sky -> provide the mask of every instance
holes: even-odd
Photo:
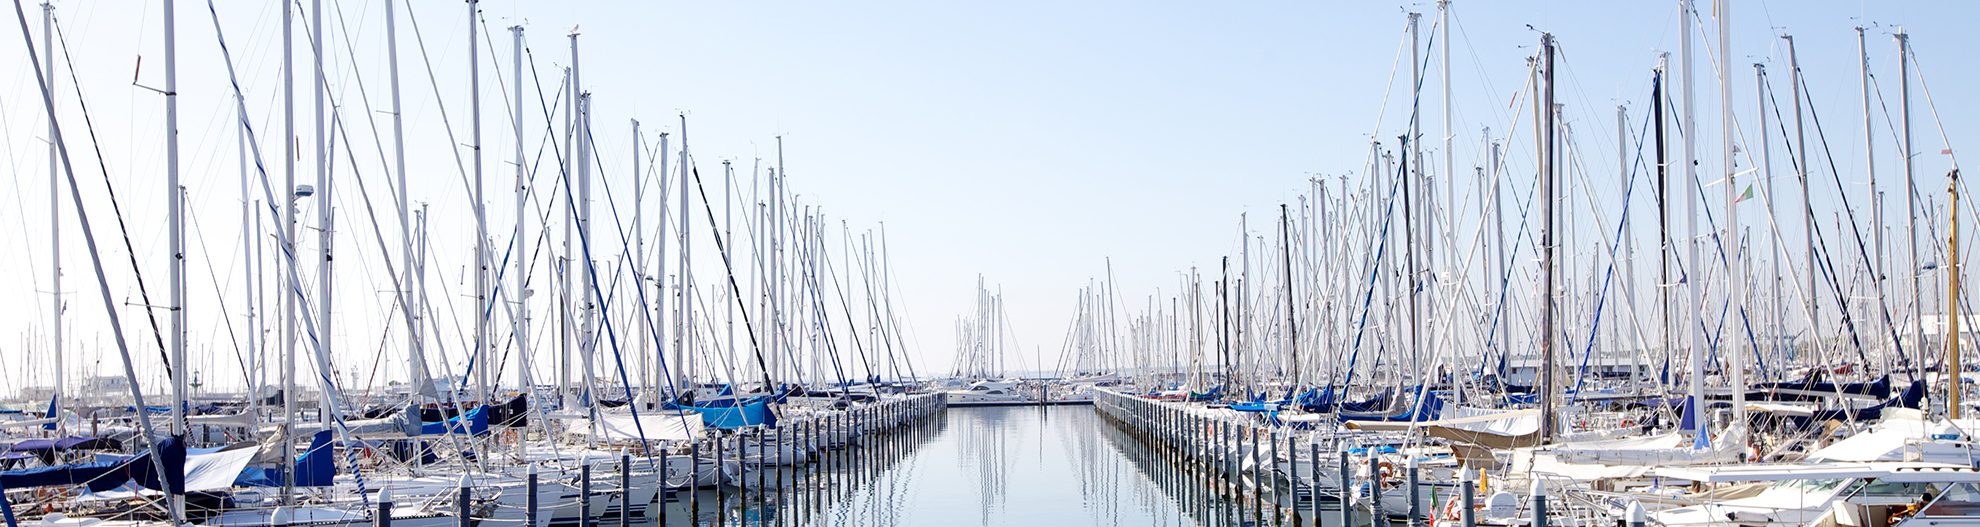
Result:
[[[640,120],[649,146],[659,132],[688,137],[698,171],[713,178],[728,159],[742,175],[782,160],[797,198],[858,233],[883,228],[914,359],[922,370],[944,371],[953,360],[955,319],[973,310],[978,276],[1003,292],[1020,365],[1055,362],[1080,288],[1109,275],[1126,298],[1173,293],[1183,272],[1211,269],[1239,249],[1239,214],[1248,214],[1253,235],[1271,235],[1278,205],[1295,202],[1316,177],[1355,184],[1366,176],[1371,138],[1394,143],[1410,111],[1406,11],[1424,12],[1422,42],[1435,52],[1437,5],[1426,2],[692,2],[532,2],[482,1],[483,146],[491,230],[505,234],[513,222],[512,26],[522,26],[528,47],[524,129],[532,165],[545,166],[543,107],[555,93],[575,30],[605,189],[596,214],[632,214],[631,119]],[[1889,123],[1896,104],[1895,28],[1908,30],[1932,106],[1914,105],[1920,192],[1939,192],[1952,158],[1935,153],[1973,137],[1974,103],[1956,95],[1974,81],[1958,50],[1976,48],[1974,5],[1963,2],[1738,2],[1732,2],[1732,94],[1743,143],[1757,132],[1752,62],[1785,76],[1784,32],[1794,34],[1813,109],[1822,118],[1838,173],[1854,177],[1817,200],[1866,195],[1856,33],[1864,25],[1879,100],[1874,123],[1881,185],[1901,185]],[[55,10],[65,43],[58,71],[58,110],[104,256],[110,289],[141,364],[157,364],[103,184],[105,166],[155,305],[163,302],[166,260],[162,6],[158,3],[56,1]],[[1561,44],[1560,100],[1588,167],[1616,166],[1615,105],[1627,105],[1633,129],[1640,123],[1657,54],[1677,49],[1677,2],[1458,1],[1451,6],[1452,153],[1461,172],[1484,161],[1480,136],[1487,127],[1515,153],[1532,147],[1514,102],[1542,30]],[[182,178],[189,204],[188,329],[194,365],[217,386],[240,383],[241,267],[241,152],[226,65],[206,3],[184,2],[176,13]],[[398,375],[403,350],[383,334],[393,295],[356,183],[370,184],[388,244],[398,243],[385,186],[389,139],[383,1],[330,1],[326,84],[346,125],[337,165],[338,254],[336,346],[361,385]],[[433,260],[434,301],[461,296],[474,234],[466,165],[468,7],[457,1],[399,5],[400,65],[412,199],[430,207]],[[0,164],[15,174],[0,193],[0,219],[21,228],[0,230],[0,294],[18,300],[0,308],[0,355],[11,364],[0,391],[48,382],[49,198],[46,119],[18,24],[0,24]],[[281,185],[280,3],[215,3],[270,177]],[[73,210],[64,195],[64,262],[71,377],[120,371]],[[1697,40],[1701,174],[1720,166],[1715,34]],[[1572,183],[1587,200],[1569,210],[1569,244],[1592,245],[1622,199],[1620,182]],[[306,63],[297,78],[298,181],[312,181],[313,107]],[[1441,59],[1431,58],[1421,104],[1433,161],[1441,147]],[[35,45],[41,44],[40,10],[25,6]],[[310,45],[299,25],[296,56],[306,61]],[[719,260],[697,259],[698,274],[719,269]],[[1699,6],[1706,27],[1716,27],[1708,1]],[[75,95],[79,82],[95,142]],[[1530,171],[1530,152],[1507,160]],[[1765,217],[1743,211],[1748,226]]]

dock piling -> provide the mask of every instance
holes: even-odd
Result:
[[[390,488],[385,488],[380,490],[378,497],[378,501],[373,521],[374,527],[391,527],[392,521],[392,512],[394,508],[393,499]]]

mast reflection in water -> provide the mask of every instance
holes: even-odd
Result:
[[[783,493],[772,483],[768,493],[724,491],[718,508],[714,491],[699,492],[693,512],[686,496],[677,495],[668,507],[668,525],[695,525],[896,527],[901,526],[989,527],[1104,526],[1235,526],[1312,525],[1311,503],[1297,502],[1298,518],[1292,516],[1294,501],[1224,495],[1201,467],[1185,463],[1103,419],[1088,407],[992,407],[988,408],[953,408],[920,424],[865,438],[860,446],[827,454],[841,458],[774,473],[764,479],[784,481]],[[1322,512],[1323,524],[1334,525],[1338,512]],[[1321,510],[1338,510],[1330,501]]]

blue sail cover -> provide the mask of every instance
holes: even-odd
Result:
[[[1355,412],[1345,411],[1337,412],[1336,416],[1341,422],[1356,421],[1389,422],[1407,422],[1430,421],[1438,419],[1443,408],[1442,398],[1435,391],[1421,392],[1421,394],[1410,408],[1392,412]]]
[[[435,423],[425,423],[421,425],[421,435],[441,435],[452,433],[478,435],[486,435],[489,431],[488,406],[478,406],[468,411],[465,415],[448,418],[445,422]],[[463,417],[467,418],[468,422],[465,428],[462,427],[461,421]]]
[[[1210,388],[1209,390],[1202,392],[1191,391],[1188,397],[1189,402],[1206,402],[1213,401],[1220,397],[1223,389],[1223,385],[1219,385]]]
[[[331,446],[331,431],[325,430],[316,432],[312,439],[310,446],[303,454],[296,456],[294,465],[297,471],[294,484],[299,487],[327,487],[333,483],[335,472],[334,450]],[[282,487],[284,471],[287,467],[248,467],[236,479],[235,484],[239,486],[258,487]]]
[[[688,408],[699,412],[705,426],[725,430],[759,425],[775,426],[776,420],[774,413],[770,411],[767,399],[757,398],[731,406],[713,407],[689,406]]]
[[[114,489],[133,479],[148,489],[163,490],[158,473],[148,451],[135,456],[122,456],[106,455],[94,462],[0,472],[0,488],[17,489],[56,486],[87,485],[93,492]],[[187,453],[183,438],[167,437],[159,442],[165,473],[165,481],[175,489],[184,489],[184,471]]]
[[[122,471],[126,461],[99,461],[99,462],[75,464],[0,472],[0,486],[9,489],[19,489],[57,486],[90,485],[93,490],[107,490],[122,484],[125,478],[116,478],[99,489],[97,484],[113,478],[105,478],[109,474]]]
[[[1246,412],[1276,412],[1284,405],[1289,404],[1290,400],[1278,400],[1276,401],[1261,401],[1241,402],[1229,404],[1228,408],[1235,411]]]

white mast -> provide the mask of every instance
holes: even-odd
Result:
[[[1757,143],[1762,157],[1757,169],[1759,177],[1765,184],[1767,222],[1778,225],[1777,210],[1775,206],[1774,179],[1771,172],[1772,165],[1771,144],[1769,140],[1767,111],[1770,104],[1767,88],[1765,64],[1756,62],[1754,66],[1756,75],[1756,110],[1759,133]],[[1781,260],[1785,247],[1781,242],[1778,230],[1771,230],[1770,239],[1774,250],[1770,259],[1772,266],[1768,285],[1774,292],[1772,296],[1772,308],[1767,319],[1771,321],[1769,331],[1764,334],[1764,349],[1775,349],[1778,345],[1778,338],[1783,332],[1781,328],[1785,320],[1783,298],[1780,277]]]
[[[319,289],[318,318],[321,322],[317,338],[324,353],[334,353],[332,324],[333,276],[332,258],[334,226],[332,186],[329,170],[328,137],[325,100],[327,83],[323,62],[325,53],[324,34],[325,27],[322,0],[314,0],[311,24],[315,34],[312,41],[314,76],[313,89],[315,113],[315,169],[317,176],[317,206],[319,226],[318,235],[319,242],[318,283]],[[320,421],[327,426],[333,419],[334,402],[328,389],[319,394]],[[318,372],[325,380],[331,377],[331,371]]]
[[[397,0],[387,0],[384,4],[387,40],[395,171],[398,177],[398,217],[402,235],[401,251],[403,263],[401,289],[412,287],[414,280],[414,244],[405,156],[403,123],[398,60],[395,6]],[[416,398],[430,389],[431,383],[425,368],[422,346],[422,324],[420,324],[419,294],[404,294],[401,301],[407,324],[409,383],[414,386],[412,394]]]
[[[516,381],[525,401],[532,400],[533,389],[529,343],[529,311],[527,281],[528,267],[525,223],[528,216],[526,209],[528,190],[525,165],[523,108],[523,46],[524,28],[520,25],[510,26],[513,38],[514,124],[514,150],[516,170],[515,197],[515,221],[511,259],[514,263],[514,297],[517,303],[513,321],[519,364]],[[516,441],[515,452],[518,459],[526,459],[528,437],[522,435]]]
[[[1921,282],[1924,272],[1919,256],[1917,221],[1917,201],[1918,193],[1914,176],[1909,89],[1909,48],[1908,35],[1900,27],[1894,35],[1899,47],[1900,101],[1900,145],[1902,149],[1902,167],[1906,181],[1907,226],[1906,235],[1910,251],[1912,264],[1909,272],[1912,283],[1913,324],[1912,331],[1912,346],[1923,346],[1922,307],[1923,299]],[[1923,358],[1922,347],[1917,355]],[[1921,363],[1916,367],[1923,368]]]
[[[250,176],[247,159],[249,149],[246,127],[236,121],[235,126],[237,138],[237,160],[240,173],[241,222],[244,298],[247,319],[245,335],[247,353],[245,374],[248,382],[245,415],[258,416],[259,372],[263,366],[257,312],[258,287],[257,280],[259,276],[255,271],[259,224],[253,213],[254,209],[250,194]],[[235,93],[236,115],[245,113],[245,102],[243,94]],[[58,353],[57,364],[61,362]]]
[[[654,319],[660,337],[655,346],[664,346],[666,326],[660,322],[665,322],[666,289],[668,261],[666,256],[668,221],[668,201],[665,194],[669,188],[668,143],[669,134],[663,131],[660,135],[659,149],[656,157],[659,163],[660,184],[658,185],[662,192],[657,222],[658,234],[656,238],[658,268],[654,275],[655,296],[653,301]],[[666,368],[666,349],[658,349],[655,354],[654,377],[658,384],[655,388],[656,393],[667,393],[671,395],[679,395],[664,391],[662,387],[672,384],[670,374]],[[661,398],[656,397],[656,405]]]
[[[575,285],[579,292],[578,350],[582,364],[580,384],[588,393],[592,392],[596,351],[595,326],[598,301],[595,297],[595,279],[590,262],[589,245],[592,241],[591,210],[589,94],[582,89],[578,41],[579,34],[574,28],[568,36],[570,40],[572,92],[575,96],[576,112],[573,135],[575,143],[573,147],[574,178],[577,189],[574,214],[576,218],[579,245],[570,263],[576,266],[579,278]],[[594,392],[592,402],[596,401]]]
[[[1737,215],[1736,205],[1740,193],[1736,184],[1735,147],[1734,143],[1735,125],[1733,116],[1730,65],[1730,0],[1719,0],[1715,2],[1718,27],[1719,83],[1722,130],[1722,156],[1723,190],[1725,205],[1725,231],[1722,238],[1729,255],[1726,260],[1729,312],[1736,314],[1745,313],[1746,277],[1745,263],[1740,253],[1741,243],[1740,221]],[[1730,370],[1734,419],[1731,429],[1744,430],[1746,414],[1745,372],[1747,360],[1742,339],[1743,331],[1738,331],[1724,338],[1724,367]]]
[[[1421,194],[1428,191],[1431,186],[1423,184],[1423,162],[1421,140],[1421,109],[1413,109],[1407,138],[1402,146],[1408,149],[1404,158],[1403,205],[1406,237],[1404,247],[1407,260],[1405,285],[1408,293],[1408,317],[1410,371],[1421,374],[1424,350],[1420,333],[1422,326],[1420,293],[1425,282],[1420,273],[1434,257],[1432,243],[1424,245],[1419,257],[1417,240],[1419,235],[1432,238],[1424,227],[1430,214],[1418,213],[1417,200],[1428,202]],[[1413,104],[1420,108],[1422,76],[1419,39],[1420,13],[1410,12],[1407,17],[1411,36],[1411,68]],[[1409,191],[1413,186],[1422,191],[1414,195]]]
[[[693,277],[690,266],[692,238],[688,230],[689,222],[688,180],[690,175],[685,114],[679,116],[681,123],[682,146],[680,154],[679,227],[680,244],[678,292],[679,308],[676,314],[677,328],[674,365],[679,388],[690,390],[694,389],[688,382],[693,368],[684,361],[692,355],[685,353],[685,348],[692,345],[692,304],[691,300]]]
[[[559,307],[556,312],[559,330],[558,388],[563,400],[561,407],[574,408],[577,404],[576,394],[572,389],[572,364],[575,341],[572,312],[576,307],[577,298],[573,294],[573,266],[575,261],[573,247],[573,227],[575,219],[572,207],[574,201],[569,183],[574,163],[571,157],[576,126],[575,88],[570,82],[572,75],[571,68],[567,67],[563,70],[565,95],[564,122],[564,150],[559,157],[560,167],[559,182],[555,187],[564,193],[565,213],[561,214],[563,221],[563,262],[556,271],[560,287]]]
[[[168,341],[171,358],[171,387],[173,394],[173,420],[170,426],[170,434],[183,437],[187,432],[187,417],[186,412],[188,365],[186,359],[186,335],[187,331],[185,281],[184,202],[179,175],[179,146],[177,124],[178,111],[176,85],[176,27],[174,3],[167,1],[163,12],[164,34],[164,72],[166,166],[167,180],[169,257],[170,331]],[[173,496],[175,508],[180,505]]]
[[[1438,0],[1439,16],[1438,26],[1441,34],[1437,37],[1440,44],[1441,64],[1440,80],[1442,89],[1441,102],[1442,138],[1443,169],[1439,175],[1444,181],[1445,199],[1450,200],[1450,206],[1445,208],[1445,220],[1443,229],[1455,228],[1455,215],[1458,197],[1453,190],[1456,177],[1454,161],[1454,138],[1451,78],[1450,5],[1450,0]],[[1448,267],[1456,264],[1455,254],[1447,254],[1444,261],[1446,267],[1441,271],[1453,271]],[[1433,289],[1430,315],[1434,317],[1437,306],[1442,305]],[[1431,348],[1435,350],[1438,339],[1431,338]],[[1438,200],[1432,199],[1428,202],[1435,205]]]
[[[1886,326],[1892,325],[1887,304],[1883,301],[1886,297],[1885,276],[1886,247],[1884,228],[1883,197],[1879,189],[1875,166],[1874,143],[1870,78],[1865,28],[1855,27],[1859,50],[1860,90],[1863,115],[1863,137],[1865,148],[1865,172],[1869,187],[1874,254],[1869,266],[1877,301]],[[1888,354],[1892,351],[1886,348],[1883,360],[1888,365],[1893,358]]]
[[[475,325],[473,365],[478,401],[485,406],[492,396],[490,384],[491,359],[488,320],[489,279],[488,236],[481,150],[481,110],[479,74],[478,0],[468,0],[468,22],[471,129],[470,147],[473,167],[473,203],[476,226],[475,253],[475,304],[473,310]]]
[[[286,268],[279,294],[283,308],[282,391],[284,448],[293,446],[296,438],[296,407],[295,322],[297,275],[295,252],[296,199],[302,197],[295,183],[296,140],[294,110],[293,7],[284,1],[283,35],[284,164],[286,203],[281,204],[283,212],[283,230],[281,258]],[[294,471],[283,471],[283,505],[294,505]]]
[[[640,133],[640,124],[637,119],[631,119],[632,132],[631,136],[632,156],[631,171],[633,175],[634,200],[633,204],[634,266],[635,272],[634,293],[642,291],[644,275],[647,272],[644,229],[644,203],[645,173],[640,166],[640,153],[644,146]],[[638,347],[635,354],[638,359],[637,368],[634,372],[644,384],[650,387],[657,385],[658,378],[647,378],[647,362],[652,361],[647,352],[651,335],[644,328],[644,324],[638,324],[639,329],[632,332],[638,337]],[[641,313],[636,306],[635,313]]]
[[[50,185],[50,221],[51,243],[50,257],[53,264],[51,271],[52,339],[50,350],[54,373],[53,388],[55,403],[51,403],[58,437],[62,432],[61,406],[59,402],[64,394],[65,365],[66,361],[63,344],[63,305],[62,296],[60,198],[62,186],[58,170],[59,137],[54,132],[55,124],[52,117],[49,122],[48,164]],[[55,67],[53,49],[53,5],[45,1],[42,5],[44,28],[43,49],[49,51],[42,57],[44,74],[52,91],[55,80]],[[245,200],[245,185],[243,195]]]
[[[1680,95],[1680,115],[1683,134],[1681,163],[1683,171],[1680,181],[1686,188],[1686,214],[1688,255],[1686,262],[1684,276],[1691,302],[1690,315],[1696,317],[1704,312],[1702,261],[1698,239],[1703,233],[1699,230],[1697,217],[1700,197],[1696,179],[1695,114],[1694,78],[1691,35],[1693,12],[1692,0],[1679,0],[1680,12],[1680,32],[1679,47],[1681,76]],[[1704,449],[1710,447],[1709,426],[1703,414],[1705,402],[1704,389],[1705,356],[1707,337],[1699,324],[1693,324],[1686,330],[1692,334],[1692,344],[1689,356],[1690,375],[1689,386],[1689,411],[1694,427],[1694,448]]]
[[[783,365],[781,349],[782,311],[783,265],[785,186],[782,157],[782,135],[776,136],[779,158],[776,172],[768,175],[770,182],[770,223],[769,232],[770,250],[768,255],[770,266],[768,293],[770,300],[766,316],[766,330],[771,371],[766,372],[766,391],[773,389],[767,385],[771,376],[781,377]],[[883,347],[875,346],[875,357]]]
[[[1541,444],[1550,443],[1556,431],[1555,409],[1557,388],[1555,384],[1556,305],[1554,292],[1556,275],[1555,208],[1556,177],[1555,172],[1556,116],[1554,97],[1554,41],[1551,33],[1542,33],[1541,63],[1544,85],[1536,87],[1541,90],[1542,112],[1534,117],[1540,121],[1540,196],[1538,205],[1541,209],[1540,241],[1542,284],[1541,293],[1542,333],[1540,341],[1541,360],[1538,375],[1541,410],[1540,419]]]
[[[725,261],[731,261],[734,249],[732,229],[733,219],[733,199],[731,190],[733,186],[733,168],[730,160],[723,160],[724,214],[723,239],[731,241],[725,243],[720,247]],[[735,308],[732,304],[740,305],[740,300],[724,304],[724,327],[726,335],[726,341],[724,345],[724,353],[733,359],[739,357],[735,347],[735,339],[734,316]]]
[[[1807,260],[1805,273],[1806,289],[1809,295],[1808,306],[1811,338],[1819,338],[1821,301],[1813,295],[1816,287],[1817,265],[1815,243],[1815,222],[1812,204],[1810,197],[1802,104],[1800,72],[1792,35],[1781,35],[1785,43],[1789,62],[1791,91],[1794,109],[1796,170],[1801,189],[1801,194],[1804,213],[1804,243]]]
[[[178,125],[178,104],[176,86],[176,35],[175,2],[165,1],[163,10],[164,36],[164,75],[166,164],[167,180],[170,294],[170,333],[168,337],[171,356],[172,421],[169,433],[183,441],[188,433],[188,394],[187,383],[190,366],[186,358],[186,336],[187,332],[185,271],[184,196],[180,183]],[[170,482],[163,482],[170,519],[176,524],[185,516],[185,504],[182,489],[173,489]],[[138,413],[147,411],[140,406]]]
[[[1617,104],[1616,111],[1618,180],[1622,188],[1631,188],[1630,160],[1628,155],[1629,137],[1627,126],[1627,111],[1625,105]],[[1629,197],[1625,197],[1625,203],[1621,210],[1621,228],[1624,257],[1624,276],[1622,283],[1635,285],[1637,276],[1635,266],[1636,238],[1630,216]],[[1622,330],[1612,330],[1613,346],[1617,349],[1622,349],[1624,340],[1621,336]],[[1636,353],[1631,353],[1632,365],[1636,364],[1635,357],[1641,356]],[[1636,380],[1636,370],[1633,366],[1631,379]],[[1619,324],[1611,328],[1620,328]]]

